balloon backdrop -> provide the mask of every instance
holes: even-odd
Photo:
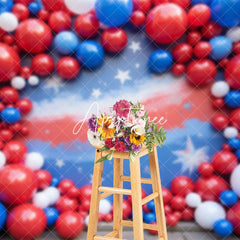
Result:
[[[230,208],[227,212],[227,220],[232,224],[234,229],[234,234],[235,232],[238,236],[240,233],[240,224],[239,226],[240,218],[240,202],[238,202]]]
[[[239,78],[240,70],[240,55],[238,55],[234,57],[229,61],[225,70],[225,78],[227,82],[230,86],[231,87],[235,89],[240,89],[240,82]]]
[[[231,223],[225,219],[221,219],[217,221],[214,224],[214,232],[217,234],[221,237],[227,237],[231,235],[233,231],[233,227]]]
[[[0,202],[0,232],[2,229],[5,225],[5,224],[7,217],[7,210],[4,205]]]
[[[93,8],[94,8],[94,7],[96,0],[64,0],[64,2],[67,8],[72,12],[76,14],[81,14],[85,13],[89,11]]]
[[[235,205],[233,204],[237,203],[238,199],[238,197],[236,193],[230,190],[225,190],[227,191],[222,192],[220,196],[220,200],[222,204],[229,207]]]
[[[59,215],[58,211],[54,208],[52,208],[48,207],[48,208],[43,209],[46,215],[47,221],[47,226],[49,227],[53,226],[56,222],[59,216]]]
[[[240,197],[240,185],[239,178],[240,174],[239,176],[240,172],[240,165],[238,165],[233,171],[231,175],[230,181],[231,185],[231,187],[236,194]]]

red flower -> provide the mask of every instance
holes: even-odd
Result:
[[[105,142],[105,145],[109,148],[115,147],[114,146],[114,142],[113,144],[112,138],[108,138]]]
[[[115,148],[117,152],[121,152],[125,151],[125,146],[123,142],[121,141],[120,141],[116,143]]]

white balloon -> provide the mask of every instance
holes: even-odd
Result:
[[[41,208],[45,208],[49,206],[50,202],[48,196],[42,191],[43,192],[38,192],[33,196],[33,200],[32,200],[34,205],[39,207]]]
[[[238,26],[236,27],[231,28],[227,31],[226,36],[232,40],[232,42],[236,42],[240,41],[240,27]]]
[[[221,98],[225,96],[226,96],[230,89],[230,88],[227,82],[223,81],[218,81],[216,82],[212,85],[211,92],[214,97]]]
[[[237,128],[233,127],[229,126],[231,127],[226,127],[223,132],[224,137],[228,139],[234,138],[238,136],[238,132]]]
[[[87,225],[88,227],[89,221],[89,214],[85,219],[84,222],[86,227]]]
[[[39,80],[40,81],[38,76],[33,75],[29,77],[28,80],[29,85],[33,86],[37,86],[39,84]]]
[[[202,201],[200,195],[196,193],[192,192],[193,193],[190,193],[186,196],[185,201],[186,199],[186,203],[189,207],[194,208],[198,207],[201,203]]]
[[[5,154],[1,151],[0,152],[0,170],[6,163],[6,158]]]
[[[44,164],[44,159],[42,155],[40,153],[36,152],[31,152],[26,155],[25,164],[28,167],[33,170],[37,170],[42,168]]]
[[[225,219],[226,215],[226,213],[224,209],[219,203],[211,201],[205,201],[198,206],[195,211],[195,220],[202,228],[212,230],[215,222],[220,219]]]
[[[8,12],[5,12],[0,15],[0,27],[4,30],[8,32],[12,32],[13,31],[17,28],[18,24],[18,20],[16,16],[12,13]]]
[[[230,178],[230,182],[232,190],[240,197],[240,163],[233,171]]]
[[[96,0],[66,0],[64,1],[67,8],[71,11],[76,14],[83,14],[89,12],[92,8],[93,10]]]
[[[108,200],[104,199],[103,199],[100,201],[99,212],[105,215],[106,214],[110,213],[112,208],[111,204]]]
[[[50,186],[51,187],[47,187],[46,190],[45,188],[43,192],[45,193],[49,200],[49,205],[52,205],[56,203],[60,196],[60,193],[58,189],[54,187]]]
[[[25,79],[19,76],[17,76],[11,79],[11,86],[16,89],[18,90],[22,90],[26,85],[26,83]]]

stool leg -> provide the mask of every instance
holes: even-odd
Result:
[[[113,203],[113,230],[117,231],[118,233],[116,237],[117,238],[122,239],[122,227],[121,223],[122,217],[122,209],[123,195],[121,194],[114,194]],[[119,158],[115,158],[114,161],[114,188],[123,188],[123,183],[121,180],[121,176],[123,173],[123,159]]]
[[[155,147],[154,146],[153,150],[149,156],[149,161],[150,169],[151,173],[152,183],[153,192],[158,192],[159,194],[159,196],[158,197],[154,199],[156,215],[157,224],[158,228],[158,237],[163,239],[166,240],[168,239],[167,236],[166,224],[165,217],[163,201],[161,183],[159,170],[159,166],[157,152],[157,148]]]
[[[89,218],[88,229],[87,240],[93,240],[95,235],[97,234],[97,230],[98,216],[99,210],[100,194],[98,190],[102,183],[103,163],[104,162],[98,162],[100,163],[95,163],[94,168],[93,179],[92,186],[92,190],[91,201]],[[102,154],[96,151],[95,156],[95,162],[99,159],[100,159]]]
[[[143,225],[142,206],[141,202],[142,198],[141,185],[141,180],[140,163],[140,159],[138,156],[133,163],[129,159],[130,167],[130,172],[132,197],[132,201],[133,221],[134,240],[143,240],[144,238]]]

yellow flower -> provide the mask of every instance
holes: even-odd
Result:
[[[109,128],[110,125],[112,125],[112,118],[110,117],[105,115],[100,118],[99,118],[97,122],[99,127],[98,130],[101,135],[102,139],[111,138],[112,138],[115,132],[115,127],[113,127]]]
[[[146,138],[145,137],[144,135],[138,135],[135,133],[131,133],[130,136],[130,142],[136,145],[139,145],[144,142]]]

